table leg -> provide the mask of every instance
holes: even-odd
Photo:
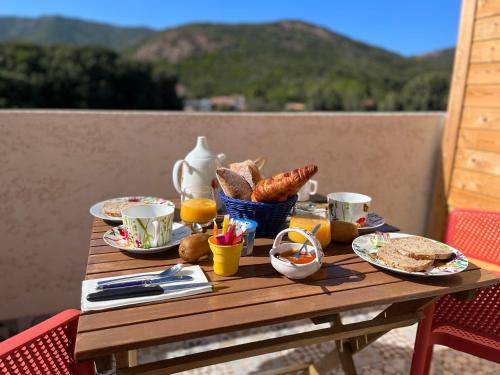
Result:
[[[417,313],[423,311],[423,309],[439,299],[439,297],[430,297],[421,299],[396,303],[389,306],[383,311],[376,316],[373,320],[384,317],[385,319],[410,313]],[[372,343],[382,336],[390,331],[390,330],[368,334],[363,336],[353,337],[349,340],[354,354]],[[358,345],[354,346],[352,345],[357,341]]]
[[[117,369],[128,368],[132,367],[137,366],[137,351],[135,350],[131,350],[129,351],[119,352],[115,354],[116,366]]]
[[[339,357],[344,371],[346,375],[356,375],[356,371],[352,356],[354,353],[349,342],[336,341],[337,351]]]
[[[308,370],[309,368],[309,375],[324,375],[329,371],[337,366],[339,362],[339,358],[338,358],[336,349],[333,350],[325,354],[322,358],[315,362],[309,365]]]
[[[99,372],[106,372],[112,370],[113,366],[113,363],[112,356],[103,356],[105,357],[100,357],[95,359],[94,362],[98,373]]]

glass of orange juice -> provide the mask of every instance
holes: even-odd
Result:
[[[315,235],[324,249],[331,241],[330,222],[326,210],[315,210],[314,212],[298,211],[291,218],[289,227],[298,227],[312,232],[316,225],[320,223],[320,227],[318,231]],[[298,243],[302,243],[306,241],[306,238],[297,232],[290,232],[288,235],[290,240]]]
[[[181,220],[187,224],[191,224],[192,228],[194,224],[199,224],[202,226],[208,226],[217,215],[216,201],[215,201],[213,189],[209,186],[203,186],[201,187],[187,187],[182,191],[181,198],[181,207],[180,212]]]

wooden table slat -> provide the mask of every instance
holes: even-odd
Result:
[[[216,295],[206,294],[194,295],[181,300],[176,299],[153,304],[83,315],[80,320],[79,331],[83,332],[169,318],[179,316],[226,309],[234,307],[265,303],[328,293],[337,291],[360,288],[372,285],[379,285],[411,280],[411,277],[403,278],[379,271],[366,262],[348,264],[341,267],[335,266],[325,267],[315,274],[311,281],[305,282],[298,289],[295,281],[282,277],[254,277],[231,280],[224,282],[221,289],[217,291]],[[470,270],[477,269],[473,265]],[[198,299],[194,304],[192,299]],[[230,299],[226,294],[231,294]]]

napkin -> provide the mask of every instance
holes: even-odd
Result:
[[[108,277],[99,279],[86,280],[82,282],[81,307],[81,312],[109,309],[124,306],[139,304],[154,301],[158,301],[209,292],[213,291],[211,285],[166,292],[160,295],[149,296],[121,299],[106,301],[99,301],[91,302],[86,299],[87,295],[98,291],[97,286],[98,281],[104,280],[111,280],[127,276],[147,276],[152,274],[156,274],[161,271],[153,271],[155,272],[142,273],[112,277]],[[180,276],[187,275],[194,277],[189,283],[198,283],[209,282],[200,266],[186,266],[176,275]],[[163,285],[176,285],[185,283],[187,282],[174,282]]]

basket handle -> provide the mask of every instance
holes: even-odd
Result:
[[[280,245],[285,234],[291,232],[296,232],[304,236],[312,245],[316,256],[316,261],[320,261],[323,256],[322,249],[321,245],[316,237],[309,231],[297,227],[288,228],[283,230],[279,232],[275,239],[273,245],[273,249]]]

